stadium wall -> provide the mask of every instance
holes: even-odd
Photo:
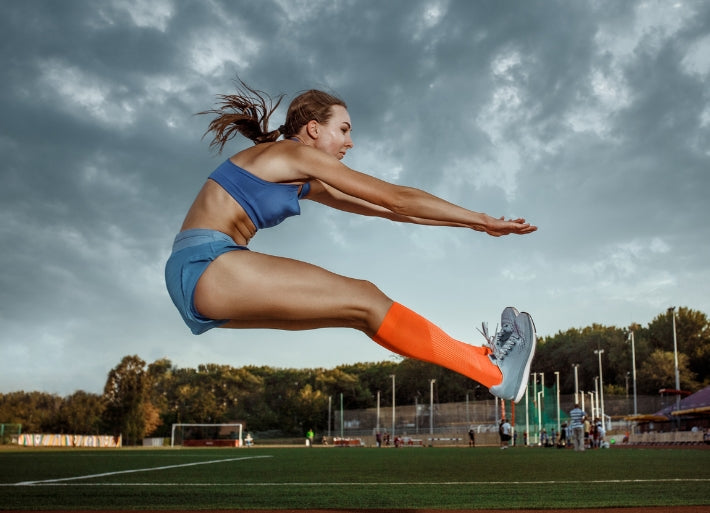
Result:
[[[115,437],[108,435],[77,435],[55,434],[19,434],[17,438],[16,444],[21,446],[36,447],[71,447],[94,448],[114,448],[122,446],[122,436]]]

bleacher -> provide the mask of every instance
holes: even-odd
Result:
[[[650,432],[630,434],[627,444],[631,445],[682,445],[701,444],[705,443],[703,431],[700,430],[696,431],[659,432]]]

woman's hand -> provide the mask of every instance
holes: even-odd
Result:
[[[513,219],[507,220],[503,217],[499,218],[491,218],[490,222],[483,226],[473,226],[473,230],[484,232],[492,236],[498,237],[503,235],[516,234],[521,235],[531,233],[537,230],[537,227],[529,224],[522,218]]]

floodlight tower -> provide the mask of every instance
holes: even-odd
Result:
[[[559,434],[561,430],[560,407],[560,384],[559,371],[555,371],[554,373],[556,377],[556,395],[557,417],[557,433]]]
[[[675,384],[676,392],[676,411],[680,410],[680,387],[679,370],[678,353],[677,344],[676,329],[675,306],[668,308],[669,312],[672,316],[674,355]]]
[[[632,354],[632,370],[633,392],[634,415],[638,415],[637,408],[637,391],[636,372],[635,349],[634,333],[632,330],[629,334],[629,338],[631,342]]]
[[[578,395],[579,395],[578,374],[578,370],[579,364],[575,363],[576,364],[573,364],[574,371],[575,389],[575,404],[579,404],[579,399]]]
[[[430,379],[430,433],[432,440],[433,438],[433,419],[434,415],[433,404],[433,389],[434,383],[437,381],[434,379]]]
[[[603,388],[602,367],[601,356],[604,352],[603,348],[594,351],[594,353],[598,355],[599,363],[599,386],[600,396],[599,394],[600,401],[601,417],[603,426],[605,422],[604,409],[604,399]]]
[[[391,434],[392,440],[394,440],[395,430],[395,374],[390,375],[390,376],[392,380],[392,427]]]

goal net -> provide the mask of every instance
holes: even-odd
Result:
[[[214,424],[194,423],[176,423],[172,425],[171,440],[171,446],[197,446],[242,447],[242,424],[236,423],[218,423]]]
[[[22,431],[22,424],[16,423],[0,423],[0,444],[6,444],[10,443],[20,435]]]

